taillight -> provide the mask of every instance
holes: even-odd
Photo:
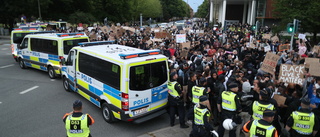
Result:
[[[122,93],[122,98],[121,102],[122,106],[122,110],[127,111],[129,110],[129,102],[128,98],[129,100],[129,95],[125,93]]]

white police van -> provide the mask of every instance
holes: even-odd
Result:
[[[19,66],[23,69],[30,67],[49,72],[48,73],[50,78],[55,78],[61,74],[61,68],[62,64],[61,59],[65,58],[68,54],[70,49],[75,46],[82,42],[88,42],[90,38],[83,33],[47,33],[45,34],[29,34],[25,36],[22,42],[18,46],[17,59],[19,63]]]
[[[161,115],[167,112],[165,109],[167,102],[168,91],[167,86],[168,78],[168,64],[167,59],[164,55],[160,55],[158,50],[143,50],[125,46],[113,44],[101,45],[96,44],[100,42],[91,42],[87,43],[80,43],[80,46],[72,48],[69,53],[68,57],[62,68],[63,87],[68,91],[73,91],[78,93],[91,102],[102,109],[103,118],[110,123],[116,120],[131,121],[135,123],[140,123]]]

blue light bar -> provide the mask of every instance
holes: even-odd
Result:
[[[100,45],[104,45],[113,44],[116,42],[114,41],[96,41],[94,42],[86,42],[78,43],[80,47],[81,46],[87,46]]]
[[[122,54],[124,53],[119,54],[119,55],[121,59],[125,59],[137,57],[140,57],[152,55],[157,55],[161,52],[160,51],[159,49],[156,49],[152,50],[147,50],[144,52],[133,53],[127,54]]]

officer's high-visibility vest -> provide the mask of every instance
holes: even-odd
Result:
[[[192,96],[193,94],[192,98],[192,102],[195,104],[199,103],[199,97],[202,96],[205,89],[204,87],[193,86],[192,89]]]
[[[261,104],[257,101],[254,101],[252,108],[253,112],[253,116],[252,114],[253,119],[258,120],[262,119],[263,115],[263,111],[267,109],[274,110],[274,105],[270,103],[271,104],[264,105],[266,104]]]
[[[306,113],[295,111],[293,111],[291,116],[293,117],[294,123],[292,127],[295,131],[302,135],[311,135],[313,131],[313,128],[315,123],[314,119],[315,117],[314,113]]]
[[[70,137],[88,137],[90,133],[90,131],[88,125],[87,114],[83,114],[82,116],[78,117],[74,117],[70,116],[73,114],[71,114],[66,118],[65,127],[67,131],[67,136]]]
[[[209,111],[208,110],[207,108],[201,109],[196,106],[198,105],[195,105],[194,108],[194,121],[195,125],[204,125],[204,119],[203,119],[205,114],[207,114],[205,113]],[[210,113],[209,114],[208,112],[207,117],[210,117]]]
[[[178,82],[175,81],[173,82],[168,82],[168,87],[169,91],[168,92],[171,96],[175,98],[178,97],[179,97],[179,95],[177,91],[175,89],[175,84]]]
[[[263,125],[258,122],[258,120],[254,120],[251,126],[250,131],[250,137],[271,137],[273,132],[276,130],[274,126],[270,125],[269,126]]]
[[[223,91],[221,97],[222,95],[222,108],[225,110],[232,111],[236,111],[236,104],[235,100],[236,94],[230,91]]]

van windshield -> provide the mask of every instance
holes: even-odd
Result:
[[[17,44],[21,44],[21,43],[23,39],[26,35],[31,34],[29,33],[13,33],[12,39],[13,43]]]
[[[78,43],[87,42],[88,42],[88,39],[86,38],[82,39],[78,39],[66,40],[63,42],[64,54],[67,55],[71,49],[75,46],[78,46]]]
[[[166,66],[166,61],[161,61],[163,62],[158,62],[154,63],[141,65],[130,67],[130,74],[129,89],[132,90],[145,90],[156,87],[160,86],[168,80],[168,74]]]

